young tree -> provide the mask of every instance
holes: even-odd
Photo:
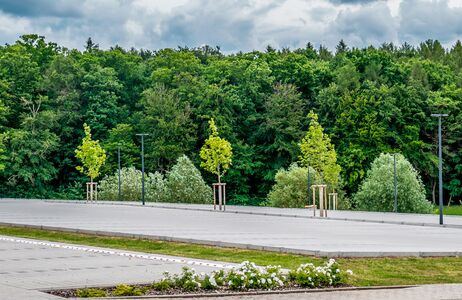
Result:
[[[92,140],[91,135],[91,129],[85,122],[84,126],[85,136],[82,140],[82,144],[75,150],[76,158],[80,160],[83,166],[76,166],[77,170],[91,178],[91,183],[93,183],[93,179],[98,177],[100,173],[100,168],[104,163],[106,159],[106,154],[104,149],[100,145],[98,140]]]
[[[200,156],[202,160],[201,165],[204,169],[218,176],[218,182],[221,183],[221,178],[226,172],[229,168],[231,164],[232,158],[232,149],[231,145],[228,141],[224,139],[219,137],[218,132],[217,125],[216,127],[213,117],[209,122],[209,128],[211,132],[210,136],[205,142],[203,146],[200,151]]]
[[[323,127],[319,124],[317,115],[312,110],[308,115],[310,122],[309,130],[299,145],[301,153],[299,158],[303,166],[312,166],[322,177],[328,184],[334,187],[338,184],[339,176],[341,168],[337,163],[337,158],[335,150],[328,135],[323,132]]]

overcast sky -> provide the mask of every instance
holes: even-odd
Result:
[[[270,45],[277,48],[286,47],[303,47],[308,41],[317,46],[323,44],[333,49],[340,39],[344,39],[349,46],[361,47],[389,42],[400,44],[406,41],[415,45],[426,39],[438,39],[448,48],[456,39],[462,39],[462,0],[271,0],[88,0],[0,0],[0,44],[13,43],[21,34],[36,33],[65,47],[82,49],[88,36],[103,49],[117,44],[126,48],[157,49],[167,47],[187,46],[192,47],[208,44],[212,46],[218,45],[226,52],[261,50]]]

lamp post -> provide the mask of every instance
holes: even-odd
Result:
[[[393,153],[394,161],[394,212],[397,212],[397,176],[396,159],[396,153]]]
[[[441,130],[442,124],[442,117],[446,117],[449,115],[447,114],[431,114],[432,117],[438,117],[438,147],[439,167],[438,165],[439,173],[439,224],[443,226],[443,190],[442,169],[442,128]]]
[[[310,173],[310,168],[308,165],[308,179],[307,177],[308,181],[307,180],[308,188],[308,201],[307,205],[310,205],[310,187],[311,183],[310,180],[311,182]]]
[[[144,175],[145,172],[144,167],[144,136],[150,135],[148,134],[143,133],[141,134],[136,134],[137,136],[141,136],[141,152],[142,170],[142,192],[141,190],[142,205],[145,205],[145,200],[144,196],[145,194]]]
[[[120,143],[118,143],[118,201],[121,201],[121,167],[120,150]]]

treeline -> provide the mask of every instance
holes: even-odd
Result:
[[[122,167],[140,166],[140,142],[135,133],[149,133],[145,141],[146,171],[166,173],[183,153],[199,165],[199,150],[208,135],[208,120],[213,117],[220,129],[220,135],[231,142],[234,154],[232,167],[223,179],[228,185],[231,201],[237,204],[258,204],[265,198],[273,183],[276,172],[298,160],[299,143],[309,126],[307,115],[311,109],[319,115],[319,121],[329,135],[336,148],[344,188],[348,195],[355,193],[371,162],[382,152],[401,153],[414,165],[423,178],[429,201],[434,197],[437,180],[437,120],[429,115],[439,111],[450,115],[444,119],[444,168],[446,199],[460,200],[462,193],[462,72],[462,45],[459,41],[449,49],[444,49],[438,41],[429,40],[417,46],[385,44],[378,48],[370,47],[363,49],[349,48],[342,40],[333,53],[323,47],[316,49],[310,44],[303,48],[277,50],[269,47],[263,52],[256,51],[225,55],[216,47],[165,49],[155,51],[134,49],[126,50],[116,46],[104,51],[89,39],[84,51],[66,49],[37,35],[24,35],[14,44],[0,47],[0,127],[2,136],[0,196],[81,198],[85,180],[76,170],[75,150],[83,135],[83,123],[90,125],[94,138],[100,140],[109,155],[102,174],[113,174],[117,168],[117,146],[121,145]],[[214,182],[214,177],[203,172],[208,183]]]

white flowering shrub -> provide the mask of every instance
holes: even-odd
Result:
[[[314,288],[337,286],[345,283],[348,277],[353,273],[349,270],[345,271],[341,271],[335,259],[331,259],[321,266],[316,266],[310,263],[300,265],[296,270],[284,270],[279,266],[272,266],[260,267],[251,262],[246,261],[228,271],[220,270],[211,272],[210,274],[202,273],[198,274],[193,268],[184,267],[182,273],[178,275],[171,276],[168,272],[164,273],[164,277],[159,281],[154,283],[152,286],[155,290],[164,291],[171,289],[180,289],[186,292],[201,290],[211,290],[216,289],[227,290],[268,290],[281,289],[291,287]]]
[[[282,274],[280,266],[257,267],[254,263],[246,261],[242,263],[237,267],[228,272],[225,281],[226,286],[233,290],[252,289],[273,289],[282,288],[286,281],[286,276]]]
[[[178,158],[177,162],[167,174],[166,176],[167,182],[166,182],[169,193],[167,202],[180,203],[212,203],[212,192],[211,187],[208,186],[203,179],[199,170],[194,165],[187,156],[184,155]]]
[[[306,288],[316,288],[323,287],[336,286],[345,282],[347,275],[352,274],[351,270],[347,270],[347,272],[342,272],[339,267],[337,263],[334,259],[331,259],[322,266],[316,266],[311,263],[304,264],[300,265],[297,269],[289,272],[289,280],[293,282],[298,286]]]

